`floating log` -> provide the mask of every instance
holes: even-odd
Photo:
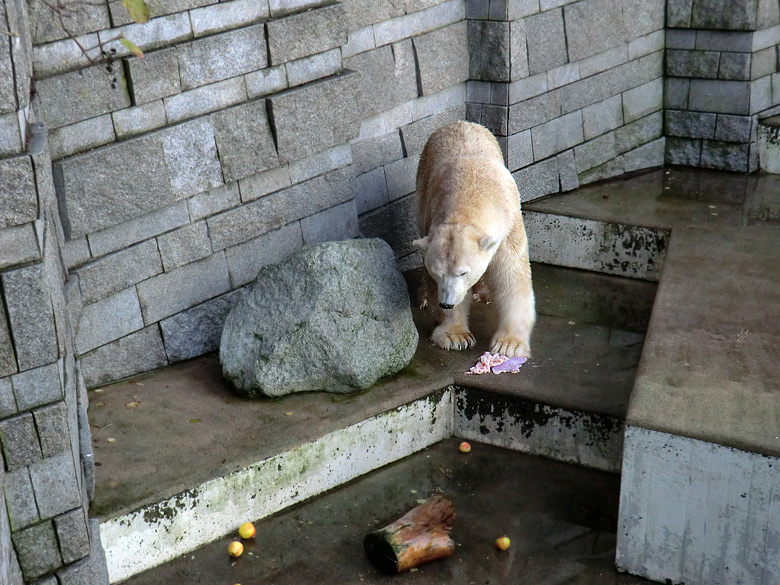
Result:
[[[455,544],[448,533],[456,516],[454,506],[450,500],[441,496],[437,496],[414,508],[397,520],[381,529],[369,533],[364,540],[364,548],[371,562],[380,570],[389,574],[396,574],[434,560],[446,557],[453,553]]]

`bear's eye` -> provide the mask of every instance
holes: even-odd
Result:
[[[458,277],[463,277],[465,276],[470,272],[467,270],[463,272],[459,274],[458,273]]]

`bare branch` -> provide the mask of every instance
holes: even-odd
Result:
[[[111,73],[112,63],[116,49],[106,52],[105,47],[111,43],[118,41],[122,42],[124,36],[121,32],[116,36],[104,40],[97,36],[98,40],[96,45],[89,47],[84,45],[66,23],[66,19],[77,14],[79,6],[101,6],[105,4],[100,0],[37,0],[40,2],[55,14],[59,25],[68,37],[74,42],[89,65],[95,65],[106,61],[109,74]],[[142,56],[142,53],[131,41],[130,43],[138,52],[130,50],[134,54]],[[0,30],[0,34],[16,37],[18,35]],[[148,14],[145,1],[141,0],[141,3]],[[95,51],[100,51],[96,57],[89,54]]]

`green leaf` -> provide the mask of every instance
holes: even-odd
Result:
[[[122,3],[127,10],[132,20],[138,23],[145,23],[149,20],[150,14],[149,8],[144,0],[122,0]]]
[[[132,54],[139,58],[143,58],[144,54],[142,50],[130,40],[123,38],[121,38],[120,41]]]

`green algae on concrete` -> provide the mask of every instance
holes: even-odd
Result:
[[[554,585],[565,582],[580,585],[641,585],[644,580],[617,573],[613,565],[619,476],[538,458],[478,443],[467,456],[458,451],[459,439],[449,439],[316,499],[257,523],[255,539],[243,541],[245,553],[238,559],[230,559],[226,553],[229,542],[237,538],[235,533],[128,581],[127,585],[244,583],[344,585],[348,584],[385,585],[394,580],[373,567],[363,550],[363,536],[397,518],[426,498],[440,493],[452,499],[458,516],[451,532],[457,546],[453,556],[424,565],[400,578],[405,582],[421,585],[521,584]],[[495,549],[494,540],[501,535],[510,536],[511,546],[506,552]]]

